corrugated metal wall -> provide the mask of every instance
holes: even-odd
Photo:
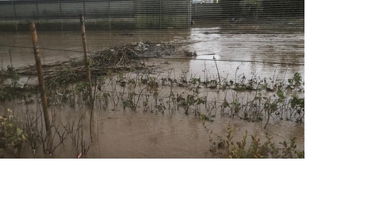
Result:
[[[168,27],[189,27],[191,20],[191,0],[52,0],[14,0],[10,1],[0,1],[0,20],[11,20],[24,21],[32,19],[42,21],[47,20],[52,21],[52,19],[78,19],[79,15],[83,14],[88,19],[96,19],[103,20],[118,18],[134,18],[135,26],[144,28],[151,27],[157,28]]]
[[[193,4],[192,9],[192,15],[194,19],[218,19],[229,18],[252,17],[262,18],[285,17],[304,17],[304,0],[221,0],[216,3],[197,3]]]
[[[252,18],[272,18],[279,17],[304,16],[304,0],[218,0],[213,3],[198,3],[192,4],[192,0],[10,0],[8,1],[0,1],[0,21],[9,20],[24,21],[33,19],[41,22],[46,21],[51,22],[55,19],[67,20],[72,19],[78,19],[80,14],[84,14],[88,20],[91,19],[96,20],[98,25],[119,21],[125,24],[129,23],[129,26],[141,28],[185,28],[190,27],[193,18],[205,21],[223,19]]]
[[[162,28],[173,27],[189,27],[191,20],[191,1],[185,0],[137,0],[136,3],[136,21],[139,27],[158,27]]]
[[[135,11],[135,0],[15,0],[11,1],[0,1],[0,19],[33,19],[56,18],[77,18],[81,13],[91,18],[98,18],[119,17],[123,18],[130,17],[134,17]]]

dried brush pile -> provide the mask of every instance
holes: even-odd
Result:
[[[118,46],[104,50],[98,52],[91,56],[92,62],[92,66],[116,66],[116,67],[128,65],[132,63],[132,60],[136,60],[142,58],[150,58],[157,57],[168,56],[174,53],[176,49],[174,45],[165,43],[159,43],[159,44],[148,42],[140,42],[136,44],[129,44],[121,46]]]
[[[137,70],[144,70],[147,68],[144,62],[139,59],[145,58],[154,58],[171,55],[176,52],[176,46],[169,43],[138,42],[134,44],[128,44],[102,50],[90,55],[90,69],[94,77],[106,75],[108,73],[116,73],[122,71],[129,71],[130,69]],[[81,80],[86,80],[87,76],[84,66],[82,57],[65,61],[55,62],[55,63],[43,65],[44,77],[47,81],[48,88],[54,88],[58,86],[74,83]],[[13,69],[15,74],[19,75],[30,76],[32,77],[36,75],[35,66],[31,65],[21,68]],[[2,71],[0,71],[0,82],[2,77]]]

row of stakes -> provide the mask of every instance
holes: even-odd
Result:
[[[32,35],[32,42],[35,61],[36,72],[37,72],[39,90],[43,112],[44,121],[45,123],[45,127],[47,138],[47,144],[46,151],[51,157],[53,154],[53,140],[51,128],[51,122],[49,114],[49,107],[46,93],[46,89],[45,82],[43,76],[43,72],[41,60],[40,55],[38,37],[36,26],[34,22],[31,22],[29,27]],[[91,102],[94,102],[92,94],[92,74],[89,66],[87,42],[86,36],[85,19],[83,15],[80,16],[81,33],[83,50],[84,58],[84,66],[87,73],[90,94],[90,98]],[[92,144],[94,140],[93,127],[93,105],[91,105],[90,118],[91,122],[90,123],[90,144]]]

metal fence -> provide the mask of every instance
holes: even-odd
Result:
[[[134,0],[76,0],[59,0],[55,1],[49,0],[14,0],[10,1],[0,1],[0,18],[5,19],[41,19],[64,18],[77,18],[81,14],[85,15],[90,18],[126,17],[134,17],[135,7]]]
[[[192,15],[194,19],[222,19],[227,18],[252,17],[261,18],[284,17],[304,17],[304,0],[222,0],[215,3],[197,3],[192,5]]]
[[[56,19],[66,20],[73,19],[78,19],[79,15],[84,15],[88,19],[94,19],[100,21],[118,21],[124,19],[123,22],[132,22],[135,26],[144,28],[149,27],[189,27],[191,20],[191,0],[58,0],[54,1],[50,0],[12,0],[8,1],[0,1],[0,21],[16,21],[21,22],[31,20],[36,20],[41,22],[46,21],[52,21]]]
[[[196,3],[192,4],[192,0],[2,0],[0,3],[0,30],[2,29],[1,25],[5,23],[14,28],[15,23],[19,26],[33,20],[40,24],[44,23],[55,24],[59,23],[64,24],[77,23],[78,17],[83,14],[88,21],[92,20],[93,24],[98,27],[116,25],[114,26],[122,25],[124,29],[128,27],[137,28],[188,28],[196,20],[207,22],[210,20],[236,20],[244,18],[247,19],[269,19],[285,17],[304,17],[304,0],[229,0],[209,1],[212,3]],[[92,28],[91,21],[88,26]]]

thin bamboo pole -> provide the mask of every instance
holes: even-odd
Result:
[[[38,78],[39,85],[39,89],[41,98],[43,112],[45,124],[47,139],[47,152],[51,155],[52,155],[53,143],[50,118],[48,108],[48,103],[46,93],[45,82],[44,82],[42,66],[41,62],[39,49],[38,42],[38,37],[35,24],[33,21],[30,25],[30,29],[32,36],[32,42],[35,60],[35,64]]]
[[[87,43],[86,34],[85,23],[85,19],[83,15],[82,14],[80,18],[81,28],[81,35],[83,48],[84,60],[84,64],[87,71],[88,78],[90,91],[91,93],[92,83],[92,77],[91,72],[89,66],[88,52]]]
[[[94,98],[92,90],[92,74],[90,69],[90,65],[88,57],[88,52],[86,35],[85,20],[84,16],[82,14],[80,18],[81,28],[81,33],[83,49],[84,57],[84,64],[87,71],[89,88],[89,95],[90,115],[90,120],[89,124],[90,128],[90,144],[93,144],[94,142]],[[86,156],[86,151],[84,151],[84,153],[79,157]]]

